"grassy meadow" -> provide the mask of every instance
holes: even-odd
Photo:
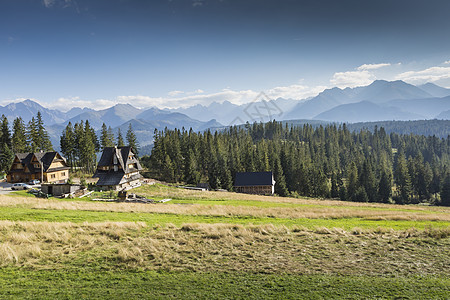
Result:
[[[304,299],[342,298],[351,299],[446,299],[450,298],[450,208],[412,205],[407,206],[367,203],[353,203],[329,200],[257,196],[223,192],[205,192],[181,189],[155,184],[140,187],[131,191],[156,200],[171,198],[170,202],[152,204],[97,202],[90,199],[44,199],[29,197],[20,192],[0,196],[0,298],[104,299],[121,298],[140,299],[144,298],[259,299],[263,298]]]

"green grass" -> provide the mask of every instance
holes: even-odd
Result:
[[[246,273],[212,273],[178,272],[135,271],[123,270],[32,270],[13,268],[5,268],[0,273],[0,298],[5,299],[118,299],[165,299],[169,298],[186,299],[333,299],[341,298],[354,299],[447,299],[450,295],[450,279],[445,277],[417,276],[399,277],[320,275],[258,274]]]
[[[407,229],[450,228],[450,221],[382,220],[358,218],[271,218],[271,208],[289,209],[301,207],[334,212],[340,209],[370,210],[372,216],[372,210],[401,212],[439,214],[439,218],[450,211],[435,208],[387,206],[364,206],[359,204],[312,201],[297,199],[261,198],[229,193],[195,193],[161,185],[140,187],[132,192],[155,199],[173,198],[168,204],[196,204],[202,206],[220,205],[242,207],[228,216],[189,214],[97,211],[94,205],[91,210],[49,209],[33,209],[29,199],[16,206],[15,199],[9,205],[0,207],[0,220],[40,222],[72,222],[77,224],[8,224],[4,227],[0,254],[5,256],[14,251],[19,256],[0,268],[0,299],[124,299],[159,299],[163,298],[192,299],[434,299],[450,299],[450,280],[446,266],[448,255],[448,232],[445,237]],[[139,229],[126,229],[102,224],[92,227],[81,223],[106,222],[144,222],[150,226]],[[212,224],[220,223],[245,225],[244,229],[220,229],[222,225],[205,226],[194,223]],[[252,225],[275,224],[276,230],[260,231]],[[244,216],[253,207],[260,209],[263,217]],[[349,230],[356,228],[364,229],[342,233],[338,230],[329,232],[322,227]],[[11,194],[20,197],[34,197],[23,190]],[[61,199],[57,201],[90,201],[88,197],[80,199]],[[376,231],[377,227],[404,231]],[[282,225],[294,229],[286,235]],[[101,198],[102,194],[94,193],[92,198]],[[177,228],[163,225],[174,224]]]
[[[187,215],[163,213],[106,212],[96,211],[68,210],[56,210],[36,209],[17,207],[0,207],[0,220],[23,221],[80,222],[100,222],[104,221],[145,222],[150,225],[162,225],[170,223],[174,224],[178,226],[187,223],[226,223],[247,225],[252,224],[256,225],[267,224],[291,226],[303,226],[307,228],[312,228],[319,227],[351,229],[358,227],[364,229],[374,229],[379,227],[399,230],[403,230],[411,228],[421,229],[425,229],[429,227],[438,228],[444,228],[450,226],[450,222],[444,221],[421,221],[399,220],[368,220],[360,218],[316,219],[302,218],[294,219],[265,217],[237,216]]]
[[[167,204],[171,204],[175,203],[180,204],[189,204],[212,205],[239,206],[245,206],[267,208],[273,208],[277,207],[288,208],[300,207],[315,208],[330,208],[335,210],[344,209],[366,210],[381,211],[415,212],[425,213],[430,214],[447,214],[450,212],[444,211],[429,210],[417,209],[412,209],[410,208],[406,209],[385,207],[387,208],[380,207],[360,206],[352,206],[350,202],[346,202],[346,205],[339,206],[335,205],[334,206],[330,205],[296,203],[282,202],[259,201],[257,200],[236,200],[220,199],[216,200],[212,199],[208,200],[190,199],[176,199],[166,203]]]

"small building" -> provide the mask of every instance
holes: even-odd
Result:
[[[235,181],[234,190],[240,193],[257,194],[264,195],[273,195],[274,193],[275,180],[274,180],[272,172],[238,172],[235,177]]]
[[[140,178],[142,177],[139,172],[142,168],[137,158],[130,147],[105,147],[99,162],[98,163],[96,172],[93,177],[95,178],[99,178],[96,185],[104,190],[126,190],[140,185]]]
[[[39,152],[35,153],[16,153],[12,165],[7,175],[7,181],[11,183],[26,182],[36,179],[42,182],[57,183],[62,183],[67,181],[69,177],[69,172],[70,168],[67,164],[66,160],[57,152]]]
[[[46,194],[50,194],[54,196],[61,196],[65,194],[68,194],[73,193],[81,189],[82,186],[79,184],[70,184],[66,183],[64,184],[42,184],[41,187],[41,191]]]

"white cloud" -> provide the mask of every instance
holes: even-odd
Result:
[[[288,99],[290,98],[299,100],[314,96],[326,89],[327,87],[323,86],[319,86],[311,87],[304,85],[289,85],[291,86],[277,87],[273,88],[266,91],[267,96],[273,99],[276,99],[280,97]]]
[[[446,61],[445,60],[444,64],[450,64],[450,60]]]
[[[415,71],[409,71],[399,74],[394,78],[401,80],[414,84],[420,84],[428,82],[434,82],[445,79],[450,79],[450,67],[439,67],[431,67],[423,70]]]
[[[43,2],[44,6],[48,8],[53,6],[54,5],[56,0],[43,0]]]
[[[55,101],[42,106],[63,111],[67,111],[74,107],[87,108],[98,110],[105,109],[120,103],[120,102],[116,100],[100,99],[92,100],[88,100],[80,99],[80,97],[61,97]]]
[[[363,86],[371,84],[376,78],[373,74],[366,70],[361,70],[359,71],[355,71],[339,72],[335,73],[330,81],[333,86],[341,87],[339,88],[352,87]]]
[[[203,6],[204,2],[203,4],[203,0],[194,0],[192,4],[193,7],[202,6]]]
[[[143,95],[129,95],[119,96],[114,99],[102,99],[88,100],[77,97],[60,98],[52,103],[46,103],[44,106],[63,111],[67,111],[74,107],[89,108],[97,110],[105,109],[120,103],[125,104],[127,103],[139,108],[147,108],[151,107],[166,108],[188,107],[199,104],[204,105],[208,105],[213,102],[222,102],[227,101],[239,105],[248,103],[254,100],[261,91],[245,90],[237,91],[227,88],[215,93],[206,93],[202,90],[198,89],[192,92],[174,91],[169,92],[167,97],[154,97]],[[275,87],[264,91],[270,99],[285,98],[290,98],[299,100],[314,96],[323,91],[327,87],[323,86],[318,86],[310,87],[305,85],[295,84],[295,85]],[[18,98],[17,102],[22,101]]]
[[[20,98],[12,99],[7,99],[0,101],[0,105],[3,106],[13,103],[17,103],[22,102],[26,100],[31,100],[38,103],[43,106],[44,106],[48,105],[44,103],[44,104],[39,101],[39,100],[32,98],[28,98],[18,97]]]
[[[366,70],[372,70],[379,69],[379,68],[391,66],[391,64],[389,63],[381,63],[377,64],[364,64],[358,67],[357,70],[361,71]]]
[[[183,91],[174,90],[176,91],[172,91],[167,94],[171,97],[173,97],[181,94],[185,94],[184,93]]]

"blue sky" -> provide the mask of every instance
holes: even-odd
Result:
[[[366,85],[376,79],[394,80],[399,79],[415,84],[421,84],[429,81],[450,88],[450,0],[341,0],[279,1],[243,0],[163,0],[159,1],[117,0],[0,0],[0,104],[28,98],[36,100],[45,106],[66,110],[73,106],[103,108],[119,103],[130,103],[139,107],[166,107],[187,106],[227,100],[236,103],[250,102],[262,90],[272,98],[281,97],[300,99],[314,95],[326,88]]]

